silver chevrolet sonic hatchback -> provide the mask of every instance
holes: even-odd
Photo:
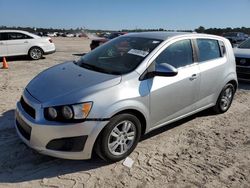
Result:
[[[187,33],[151,32],[137,33],[124,35],[108,42],[85,55],[77,62],[68,62],[57,65],[44,71],[34,78],[26,87],[20,100],[17,104],[15,125],[18,135],[27,145],[43,154],[68,159],[90,159],[94,150],[102,158],[108,161],[117,161],[123,159],[133,151],[142,135],[160,127],[211,107],[218,113],[226,112],[231,105],[237,86],[235,59],[230,42],[224,38],[211,35]]]

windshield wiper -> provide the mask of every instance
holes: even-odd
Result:
[[[99,72],[110,74],[120,75],[119,74],[119,72],[114,71],[110,71],[96,66],[94,65],[84,63],[83,62],[80,66],[87,69],[92,70]]]
[[[92,70],[96,70],[98,68],[96,66],[89,64],[83,63],[82,62],[80,66],[84,68]]]

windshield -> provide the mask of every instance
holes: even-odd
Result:
[[[162,42],[161,40],[145,38],[133,37],[120,37],[113,40],[101,46],[90,52],[81,58],[77,63],[81,67],[99,72],[103,72],[103,73],[120,75],[128,73],[134,70],[147,56],[150,52],[154,49]]]
[[[238,48],[249,49],[250,49],[250,39],[249,39],[245,41],[238,46]]]

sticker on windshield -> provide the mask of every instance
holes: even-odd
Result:
[[[160,41],[154,41],[151,43],[156,44],[160,43]]]
[[[135,49],[132,49],[130,50],[126,53],[131,54],[143,57],[147,56],[149,53],[150,52]]]

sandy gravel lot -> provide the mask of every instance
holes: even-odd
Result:
[[[0,187],[34,187],[36,188],[43,187],[144,187],[233,187],[237,188],[241,187],[245,188],[250,187],[250,84],[240,83],[239,89],[234,100],[231,108],[227,113],[220,115],[215,115],[208,111],[203,112],[178,122],[157,130],[143,137],[134,152],[130,156],[135,162],[132,168],[130,169],[122,165],[122,161],[110,165],[95,157],[91,160],[83,161],[74,161],[58,159],[41,155],[26,147],[16,135],[14,127],[14,111],[16,102],[20,99],[22,91],[28,82],[41,71],[49,67],[67,60],[79,59],[79,55],[89,51],[89,40],[80,38],[58,38],[54,39],[57,49],[56,53],[45,57],[45,59],[37,61],[30,61],[24,58],[14,58],[9,61],[9,70],[0,70]]]

